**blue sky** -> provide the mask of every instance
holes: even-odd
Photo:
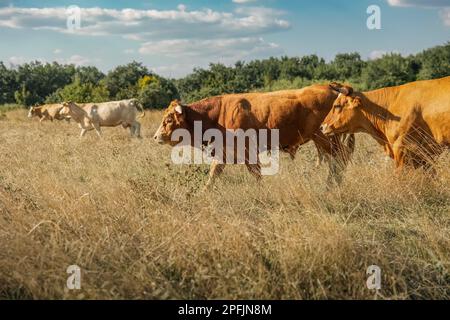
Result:
[[[181,77],[196,67],[206,67],[210,61],[231,64],[238,60],[249,60],[283,55],[298,56],[314,53],[329,60],[337,53],[359,51],[364,58],[375,58],[386,52],[415,53],[427,48],[450,41],[450,0],[291,0],[226,0],[204,1],[182,0],[110,1],[102,0],[62,1],[0,0],[0,61],[13,65],[33,60],[52,61],[82,65],[94,65],[105,71],[133,60],[140,61],[159,74],[172,77]],[[381,10],[381,30],[370,30],[366,27],[367,9],[371,5],[378,5]],[[68,13],[66,8],[74,4],[80,8],[80,28],[70,31],[67,26]]]

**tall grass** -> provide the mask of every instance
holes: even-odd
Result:
[[[315,151],[310,144],[300,150],[295,161],[283,156],[280,173],[257,182],[240,166],[229,166],[212,191],[201,192],[207,177],[207,166],[176,166],[171,164],[169,147],[156,145],[151,138],[159,123],[161,112],[147,112],[142,128],[144,140],[133,139],[121,128],[104,129],[104,138],[100,140],[90,131],[84,139],[78,139],[79,129],[75,124],[45,122],[41,125],[35,120],[27,120],[25,109],[7,112],[5,120],[0,122],[0,298],[59,298],[101,298],[300,299],[424,299],[450,298],[450,157],[447,153],[438,160],[435,177],[430,177],[419,170],[395,174],[392,161],[386,161],[382,152],[368,136],[358,136],[355,160],[348,168],[342,185],[331,190],[326,189],[327,167],[315,167]],[[382,288],[377,292],[366,288],[366,268],[374,263],[382,270]],[[74,263],[82,268],[81,290],[68,290],[66,268]]]

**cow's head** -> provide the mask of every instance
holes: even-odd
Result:
[[[180,141],[171,141],[171,138],[174,131],[178,129],[186,129],[187,125],[185,119],[186,121],[185,108],[178,100],[173,100],[164,113],[164,115],[161,124],[156,132],[153,137],[155,141],[161,144],[166,144],[175,145]]]
[[[70,117],[70,110],[72,106],[73,102],[71,101],[67,101],[69,102],[64,102],[62,103],[62,107],[59,112],[59,116],[60,115],[64,117]]]
[[[330,112],[325,119],[321,127],[322,132],[327,135],[331,134],[346,133],[355,133],[358,129],[358,124],[362,122],[363,113],[362,112],[362,102],[360,97],[353,94],[353,89],[348,86],[344,86],[334,83],[329,86],[340,93],[335,101]]]
[[[36,106],[31,106],[33,107],[30,107],[28,114],[28,118],[31,118],[37,115],[38,115],[38,111],[40,107]]]

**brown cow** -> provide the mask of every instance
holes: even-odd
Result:
[[[45,120],[49,120],[53,122],[54,119],[59,120],[63,120],[63,119],[69,122],[70,122],[70,117],[61,115],[59,113],[62,108],[62,104],[45,104],[47,105],[36,106],[30,107],[28,115],[28,118],[37,117],[38,117],[40,122],[44,121]]]
[[[450,76],[439,79],[414,82],[399,86],[391,87],[365,92],[353,93],[353,88],[334,84],[330,86],[341,92],[334,104],[333,108],[322,125],[322,130],[324,134],[366,132],[376,139],[395,162],[398,169],[407,166],[429,168],[433,161],[446,148],[450,147]]]
[[[175,145],[180,141],[172,141],[172,135],[175,130],[180,128],[187,129],[193,135],[194,121],[201,121],[203,133],[209,129],[219,129],[225,137],[225,130],[241,129],[245,130],[254,129],[279,129],[279,146],[281,150],[293,155],[300,145],[312,140],[318,149],[337,159],[340,164],[345,164],[353,148],[351,141],[349,147],[344,147],[338,136],[326,137],[320,132],[320,125],[328,113],[338,93],[327,86],[321,85],[315,85],[298,90],[289,90],[267,93],[231,94],[204,99],[186,106],[177,101],[172,102],[164,114],[162,122],[154,137],[157,143]],[[212,161],[210,173],[209,186],[223,170],[225,163],[219,161]],[[245,163],[250,172],[259,179],[261,175],[261,168],[259,163],[250,163],[246,157]],[[330,176],[337,173],[336,161],[330,161]],[[196,145],[192,138],[191,145]],[[339,175],[335,175],[338,180]]]

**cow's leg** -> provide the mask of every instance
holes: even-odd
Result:
[[[333,180],[339,185],[342,181],[342,176],[346,163],[344,155],[345,151],[340,141],[338,136],[326,137],[322,132],[318,131],[312,139],[316,146],[319,151],[317,152],[321,152],[328,163],[329,169],[329,174],[327,180],[327,185],[331,186]]]
[[[101,139],[101,129],[99,123],[95,122],[93,122],[92,125],[94,128],[99,138],[100,137]]]
[[[81,129],[80,138],[81,138],[86,134],[87,130],[88,129],[82,128]]]
[[[299,148],[298,144],[297,146],[289,147],[286,151],[289,155],[291,159],[291,160],[295,160],[295,157],[297,152]]]
[[[401,171],[405,166],[412,166],[416,168],[419,167],[420,157],[417,156],[417,152],[413,152],[417,148],[419,148],[420,142],[416,141],[411,135],[412,126],[409,122],[407,127],[405,124],[402,128],[403,134],[398,134],[395,140],[392,145],[392,151],[396,168],[397,171]],[[407,119],[406,118],[405,123]]]
[[[213,184],[216,178],[221,175],[224,169],[225,165],[225,163],[221,163],[217,160],[215,159],[213,160],[212,160],[209,173],[209,178],[205,186],[205,189],[209,189]]]
[[[251,158],[247,148],[245,155],[245,164],[249,172],[258,180],[262,179],[261,178],[261,165],[259,160],[259,156],[260,155],[256,154],[256,163],[251,162]]]
[[[403,139],[399,137],[394,143],[392,147],[392,149],[394,157],[395,165],[398,171],[402,169],[403,168],[405,164],[406,150],[403,144]]]
[[[132,136],[133,135],[137,137],[137,138],[141,138],[140,130],[141,126],[139,122],[135,121],[132,126],[133,130]]]
[[[249,146],[248,145],[245,151],[245,164],[248,170],[257,180],[261,180],[261,166],[259,158],[259,155],[256,150],[259,150],[257,144],[254,150]],[[251,151],[253,151],[257,154],[250,154]]]
[[[246,166],[248,170],[257,180],[261,180],[261,167],[259,163],[255,164],[252,164],[246,163]]]
[[[317,153],[316,167],[318,167],[326,160],[325,157],[324,150],[313,140],[314,143],[316,147]]]

